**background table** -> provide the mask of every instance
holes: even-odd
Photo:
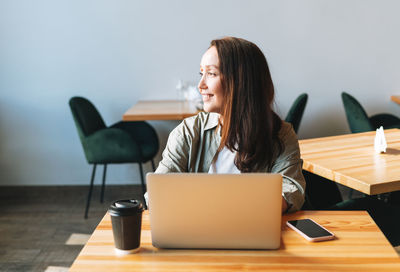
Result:
[[[386,153],[379,154],[374,151],[374,143],[375,131],[369,132],[327,137],[302,140],[299,141],[301,154],[303,161],[303,169],[328,179],[370,195],[378,194],[400,190],[400,129],[385,130],[385,134],[388,147]]]
[[[140,101],[130,108],[123,116],[123,121],[134,121],[157,120],[183,120],[183,119],[197,114],[199,111],[193,103],[187,101],[175,100],[156,100],[152,101],[151,100],[147,101]]]
[[[391,96],[391,100],[398,104],[400,104],[400,96],[398,95],[393,95],[395,96]]]
[[[303,211],[284,216],[283,221],[302,218],[311,218],[330,230],[337,236],[336,240],[315,243],[309,242],[282,223],[282,242],[279,250],[172,250],[154,248],[151,243],[149,216],[146,210],[143,217],[141,244],[140,251],[135,254],[120,256],[115,255],[110,217],[107,213],[73,264],[70,271],[186,271],[237,271],[250,270],[259,271],[263,270],[288,271],[400,271],[400,259],[395,251],[367,213],[363,211]]]

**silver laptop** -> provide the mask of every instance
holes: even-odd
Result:
[[[148,173],[147,178],[147,183],[152,242],[154,247],[163,248],[196,248],[219,249],[275,249],[280,247],[281,223],[282,187],[282,176],[278,174],[255,173],[241,174],[174,173],[162,174]]]

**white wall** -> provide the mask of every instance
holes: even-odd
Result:
[[[175,89],[178,79],[197,82],[200,57],[212,39],[228,35],[246,38],[258,44],[267,56],[277,92],[277,110],[283,118],[296,96],[303,91],[309,93],[309,100],[299,132],[300,138],[349,133],[339,93],[346,90],[357,97],[370,114],[388,112],[400,115],[400,107],[389,100],[391,94],[400,93],[399,61],[400,57],[400,30],[399,1],[342,0],[276,1],[255,0],[249,1],[223,1],[205,0],[201,1],[155,0],[151,1],[61,0],[39,0],[33,1],[1,0],[0,8],[0,185],[33,185],[88,184],[91,169],[85,160],[68,105],[69,98],[75,95],[85,96],[94,102],[108,124],[118,121],[126,109],[140,99],[176,98],[177,93]],[[136,165],[110,166],[108,174],[108,184],[139,183],[139,176]],[[168,132],[178,123],[157,121],[152,123],[156,128],[164,144]]]

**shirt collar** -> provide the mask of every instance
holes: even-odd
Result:
[[[217,113],[208,113],[209,117],[204,127],[205,130],[214,129],[218,124],[220,115]]]

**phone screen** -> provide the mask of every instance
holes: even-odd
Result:
[[[300,220],[296,220],[288,221],[289,223],[295,227],[308,236],[312,238],[322,237],[327,236],[332,236],[332,234],[321,227],[311,220],[309,219],[304,219]]]

